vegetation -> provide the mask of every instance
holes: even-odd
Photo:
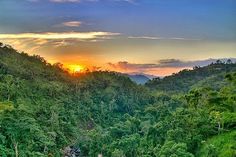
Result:
[[[236,64],[233,64],[231,60],[229,60],[225,63],[219,60],[215,63],[213,63],[205,67],[194,67],[193,70],[186,70],[188,69],[183,70],[178,73],[162,78],[164,79],[156,78],[146,83],[146,85],[148,88],[157,90],[173,94],[178,93],[185,93],[189,91],[192,87],[197,85],[198,87],[207,86],[213,88],[217,88],[221,87],[220,85],[224,86],[224,79],[226,74],[236,71]]]
[[[231,62],[225,63],[217,62],[205,67],[199,67],[192,70],[184,71],[162,79],[155,79],[149,82],[145,86],[135,84],[127,76],[114,72],[99,71],[82,74],[72,75],[62,69],[60,64],[50,65],[40,56],[30,56],[24,53],[19,53],[11,47],[0,44],[0,156],[6,157],[11,156],[22,157],[33,156],[31,157],[62,156],[68,146],[79,147],[81,151],[80,156],[96,157],[99,153],[106,157],[192,157],[196,156],[223,157],[234,157],[236,153],[235,141],[236,113],[236,64]]]
[[[236,139],[235,141],[236,135],[236,131],[231,131],[233,132],[225,133],[221,134],[211,138],[205,142],[204,143],[198,154],[198,156],[202,157],[209,156],[212,154],[211,156],[227,157],[228,156],[235,156],[236,152],[236,147],[235,149],[236,143]]]

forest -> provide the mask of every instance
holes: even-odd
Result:
[[[64,157],[68,148],[78,150],[78,157],[97,157],[99,153],[104,157],[236,157],[236,64],[230,60],[226,62],[218,61],[204,67],[195,67],[191,70],[184,70],[170,76],[162,78],[155,78],[144,85],[137,84],[126,76],[117,72],[107,71],[95,71],[72,75],[62,68],[61,63],[51,65],[42,57],[35,55],[31,56],[26,53],[19,52],[10,46],[0,43],[0,157]]]

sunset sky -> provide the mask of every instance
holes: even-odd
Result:
[[[205,65],[219,58],[231,58],[236,61],[236,0],[0,0],[0,42],[10,44],[19,50],[32,54],[37,54],[45,58],[51,63],[60,62],[67,66],[79,65],[87,68],[99,67],[103,70],[112,70],[130,73],[145,73],[160,76],[168,75],[185,68],[189,68],[195,65]]]

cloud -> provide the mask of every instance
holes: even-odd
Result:
[[[53,49],[61,47],[67,47],[68,49],[68,46],[72,47],[79,44],[77,43],[80,42],[99,42],[110,39],[113,37],[111,36],[119,35],[119,33],[106,32],[59,32],[55,33],[49,32],[45,32],[47,33],[29,33],[9,34],[0,34],[0,41],[11,45],[20,51],[24,51],[27,50],[27,52],[32,54],[34,52],[39,50],[43,51],[47,51],[48,48],[53,48]],[[41,53],[40,51],[38,52]]]
[[[154,68],[158,65],[154,64],[142,64],[130,63],[126,61],[119,61],[121,62],[113,63],[108,63],[108,65],[115,69],[131,70],[135,70],[140,69],[138,70],[145,69]]]
[[[82,22],[80,21],[70,21],[62,23],[62,25],[70,27],[77,27],[81,26]]]
[[[56,39],[54,40],[65,39],[73,39],[90,40],[102,38],[103,39],[109,36],[119,35],[119,33],[105,32],[55,32],[46,32],[44,33],[28,33],[10,34],[0,34],[0,39],[46,39],[51,40]]]
[[[230,59],[234,62],[236,62],[236,58],[222,58],[220,59],[210,59],[202,60],[188,61],[184,61],[176,59],[168,59],[158,60],[159,64],[157,64],[158,66],[163,67],[189,67],[200,66],[204,66],[208,65],[212,63],[214,63],[218,60],[220,60],[224,62],[225,62],[229,59]]]
[[[115,63],[108,63],[108,66],[113,70],[122,72],[133,73],[144,73],[155,74],[161,76],[169,75],[173,73],[173,72],[177,72],[183,69],[190,69],[195,66],[204,66],[208,65],[217,61],[219,59],[211,59],[201,60],[189,61],[185,61],[177,59],[162,59],[164,60],[160,60],[156,63],[139,64],[135,63],[130,63],[126,61],[122,61]],[[236,58],[235,58],[223,58],[219,60],[226,62],[229,59],[233,60],[232,61],[232,62],[236,62]]]
[[[164,76],[169,75],[173,73],[181,70],[185,68],[167,67],[165,68],[160,66],[159,64],[151,64],[153,63],[148,64],[144,64],[130,63],[126,61],[119,61],[121,62],[113,63],[108,63],[108,69],[115,71],[118,71],[124,73],[130,73],[143,74],[147,74],[159,76]]]
[[[168,38],[164,37],[148,36],[128,36],[129,39],[137,39],[152,40],[185,40],[185,41],[189,40],[187,41],[192,40],[201,40],[199,39],[190,38],[176,37],[172,37]]]
[[[164,38],[150,36],[130,36],[127,38],[132,39],[144,39],[155,40],[162,39]]]
[[[114,68],[129,69],[141,69],[162,68],[179,67],[186,67],[190,68],[196,66],[205,66],[215,62],[218,60],[225,62],[229,59],[230,59],[234,62],[236,62],[236,58],[222,58],[220,59],[210,59],[202,60],[188,61],[184,61],[177,59],[166,59],[158,60],[158,62],[156,63],[140,64],[134,63],[130,63],[126,61],[122,61],[115,63],[108,63],[108,65]]]

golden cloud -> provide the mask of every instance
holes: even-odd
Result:
[[[50,40],[57,39],[55,40],[64,39],[74,39],[89,40],[93,39],[104,38],[108,36],[120,35],[118,34],[120,33],[105,32],[59,32],[55,33],[49,32],[45,32],[47,33],[28,33],[10,34],[0,34],[0,39],[45,39]]]

